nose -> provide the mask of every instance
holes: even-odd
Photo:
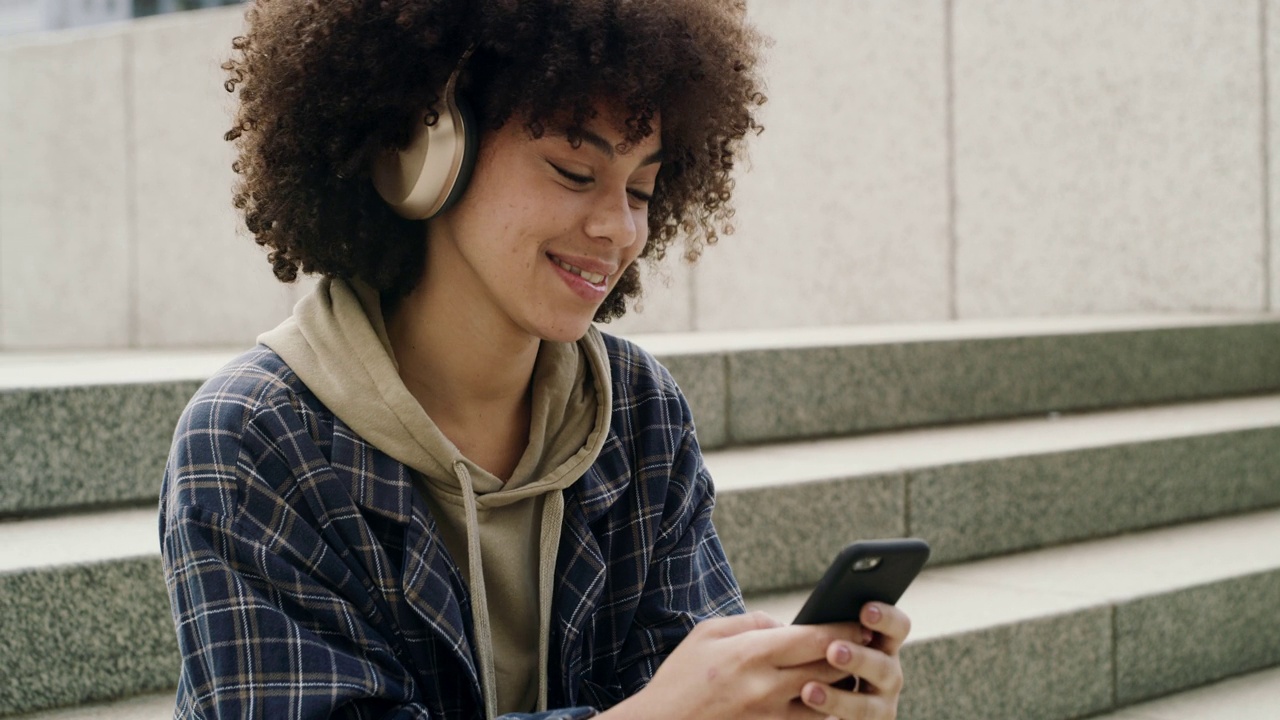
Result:
[[[606,241],[618,247],[626,247],[634,243],[639,236],[635,215],[636,211],[631,208],[628,194],[625,188],[620,191],[600,192],[591,206],[589,214],[584,225],[585,232],[592,238]]]

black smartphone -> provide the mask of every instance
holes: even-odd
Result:
[[[850,544],[840,552],[812,592],[793,622],[797,624],[817,624],[857,621],[862,607],[868,602],[879,602],[894,605],[924,566],[930,554],[930,547],[924,540],[912,538],[861,541]]]

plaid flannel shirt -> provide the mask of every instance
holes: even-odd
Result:
[[[206,383],[190,402],[177,428],[162,487],[160,525],[164,566],[182,657],[176,712],[181,718],[482,718],[483,706],[472,642],[470,594],[405,466],[364,441],[317,400],[275,353],[261,345],[236,359]],[[557,559],[549,663],[550,711],[505,718],[586,718],[639,691],[698,620],[743,611],[742,597],[710,520],[714,493],[695,436],[689,408],[671,376],[651,355],[624,341],[605,335],[611,365],[614,403],[609,437],[596,463],[565,494],[564,524]]]

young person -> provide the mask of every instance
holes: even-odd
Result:
[[[763,100],[756,71],[759,40],[739,2],[704,0],[260,0],[247,11],[247,34],[236,39],[227,90],[239,92],[235,203],[283,282],[309,271],[323,277],[288,320],[210,379],[191,401],[178,426],[160,497],[163,557],[183,659],[176,713],[195,718],[586,718],[894,718],[902,677],[897,655],[910,623],[895,607],[868,605],[859,624],[784,626],[759,613],[748,614],[711,522],[713,494],[688,407],[669,373],[641,348],[596,331],[591,322],[618,317],[640,292],[636,259],[660,259],[681,234],[691,257],[728,228],[732,168]],[[836,687],[851,674],[862,678],[859,692]]]

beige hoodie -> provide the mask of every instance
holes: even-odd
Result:
[[[402,383],[385,328],[377,291],[357,281],[322,279],[315,290],[296,305],[292,317],[257,339],[278,353],[323,404],[364,439],[412,470],[449,552],[457,561],[472,590],[472,614],[487,715],[546,709],[551,597],[563,510],[562,490],[578,480],[596,460],[607,436],[612,403],[609,365],[602,337],[593,327],[578,343],[542,342],[535,365],[529,443],[510,479],[503,481],[461,455]]]

